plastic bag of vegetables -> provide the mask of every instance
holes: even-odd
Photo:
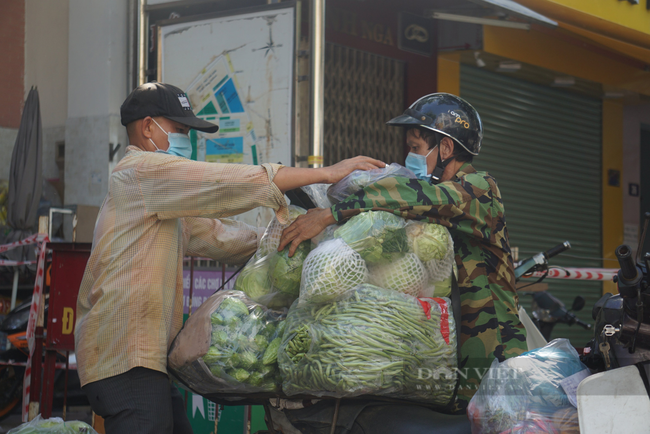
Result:
[[[499,434],[503,432],[554,432],[552,431],[522,431],[518,428],[534,426],[540,418],[557,424],[556,430],[561,426],[564,431],[568,428],[566,418],[558,417],[562,410],[573,408],[561,384],[562,380],[589,368],[580,362],[578,354],[567,339],[555,339],[542,348],[526,352],[519,356],[508,359],[500,363],[495,359],[468,406],[467,412],[473,426],[472,433],[477,434]]]
[[[415,298],[369,284],[363,284],[340,297],[333,303],[322,305],[294,303],[288,314],[285,331],[278,355],[278,360],[283,379],[283,390],[288,395],[306,394],[315,396],[348,397],[364,395],[378,395],[418,401],[443,406],[451,400],[456,382],[456,329],[451,315],[449,299],[429,299],[422,302]]]
[[[277,353],[284,328],[285,311],[272,310],[252,301],[240,291],[231,290],[216,293],[203,303],[187,321],[172,344],[168,356],[168,369],[173,375],[194,392],[202,395],[219,394],[274,392],[279,391],[281,380],[277,365]]]
[[[242,270],[235,282],[234,289],[244,292],[249,298],[268,307],[275,308],[289,307],[299,295],[302,269],[302,264],[311,248],[310,243],[302,243],[292,258],[288,257],[288,248],[281,252],[276,252],[282,232],[290,223],[282,225],[275,217],[269,224],[264,234],[260,240],[259,248]],[[304,209],[293,206],[289,206],[290,222],[294,221],[299,215],[307,213]]]
[[[367,281],[368,271],[365,262],[359,254],[352,249],[342,240],[338,238],[320,243],[306,258],[303,264],[300,292],[300,304],[309,303],[327,303],[334,300],[346,292]]]
[[[369,264],[377,264],[389,262],[409,251],[408,239],[405,227],[407,226],[406,221],[402,218],[388,212],[380,211],[368,211],[355,216],[334,231],[332,237],[341,239],[356,252]]]
[[[8,431],[8,434],[98,434],[91,426],[84,422],[80,421],[65,421],[61,418],[55,417],[47,419],[43,419],[40,414],[32,420]]]
[[[361,213],[351,218],[344,225],[328,227],[318,241],[318,247],[312,251],[304,265],[301,286],[301,302],[328,302],[365,280],[354,280],[362,274],[361,262],[359,258],[365,261],[368,271],[367,281],[378,286],[414,296],[449,296],[451,289],[451,276],[454,260],[453,241],[447,229],[439,225],[418,221],[407,221],[400,217],[385,211],[371,211]],[[334,244],[337,239],[343,243]]]
[[[396,163],[393,163],[381,168],[365,171],[359,170],[355,170],[340,181],[330,186],[327,193],[328,197],[333,205],[337,203],[367,186],[387,177],[399,177],[416,178],[412,171]]]

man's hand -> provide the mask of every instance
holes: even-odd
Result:
[[[355,170],[370,170],[380,168],[384,168],[386,164],[378,160],[363,156],[359,156],[343,160],[331,166],[323,168],[327,175],[327,183],[336,183]]]
[[[307,214],[299,216],[290,226],[283,231],[278,250],[281,251],[290,243],[289,256],[292,257],[300,243],[303,241],[309,240],[317,235],[328,226],[336,222],[332,214],[331,209],[327,208],[315,208],[308,210]]]
[[[358,156],[353,158],[344,160],[334,165],[322,168],[307,168],[285,167],[281,168],[274,177],[273,181],[278,188],[284,193],[289,190],[316,183],[334,183],[339,181],[350,173],[355,170],[370,170],[378,168],[384,168],[386,164],[378,160],[363,156]]]

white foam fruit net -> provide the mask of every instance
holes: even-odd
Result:
[[[428,276],[423,264],[415,253],[407,253],[400,257],[398,255],[393,261],[379,265],[371,266],[369,270],[369,282],[375,285],[417,297],[424,289]]]
[[[319,244],[307,257],[303,265],[300,292],[300,305],[308,302],[319,303],[324,303],[333,301],[342,294],[352,289],[368,280],[368,270],[365,262],[358,253],[353,250],[341,239],[333,239]]]

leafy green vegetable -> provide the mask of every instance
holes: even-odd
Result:
[[[253,372],[248,379],[248,384],[252,385],[250,386],[258,387],[262,386],[262,385],[264,381],[264,376],[259,372]]]
[[[211,323],[213,326],[217,325],[221,325],[225,324],[225,320],[224,317],[217,312],[214,312],[211,316]]]
[[[264,351],[268,346],[268,341],[264,335],[258,334],[254,339],[255,348],[259,351]]]
[[[371,211],[358,214],[334,232],[334,237],[342,239],[368,263],[374,263],[392,260],[390,253],[406,252],[408,248],[408,240],[404,229],[405,223],[402,218],[390,213],[382,211]]]
[[[240,300],[236,298],[230,297],[224,299],[219,306],[217,310],[226,320],[233,316],[239,316],[243,317],[249,315],[248,306]]]
[[[420,222],[414,222],[406,226],[406,231],[408,238],[409,247],[418,257],[421,261],[426,262],[435,259],[440,260],[444,258],[447,252],[448,240],[448,232],[446,228],[440,225]]]
[[[223,330],[219,330],[217,329],[212,332],[211,344],[214,346],[218,346],[220,347],[225,346],[228,344],[229,340],[228,334]]]
[[[443,281],[435,282],[435,287],[433,295],[435,297],[450,297],[451,291],[452,279],[452,275]]]
[[[223,298],[210,319],[212,328],[211,345],[202,359],[205,364],[191,364],[192,368],[202,370],[194,379],[194,384],[189,387],[201,394],[225,391],[232,392],[252,393],[262,391],[276,391],[280,389],[281,381],[276,381],[275,377],[278,373],[277,360],[277,349],[280,343],[279,334],[284,328],[285,312],[268,309],[261,305],[252,303],[242,292],[230,290],[217,295]],[[205,382],[206,368],[218,383]],[[184,376],[187,371],[181,371],[179,376],[189,382]],[[219,388],[215,390],[215,384],[219,384]]]
[[[354,288],[367,280],[368,272],[365,261],[341,239],[334,239],[320,243],[317,248],[312,251],[305,261],[303,267],[303,279],[301,283],[300,303],[312,302],[317,303],[325,303],[330,302],[342,294]]]
[[[244,369],[239,368],[229,372],[228,374],[233,377],[236,381],[241,382],[246,382],[247,380],[250,376],[250,372]]]
[[[299,294],[303,263],[311,249],[311,243],[301,243],[292,257],[288,257],[289,249],[288,247],[282,251],[272,256],[270,262],[270,279],[273,286],[281,292],[297,298]]]
[[[262,363],[265,365],[270,365],[277,362],[278,350],[282,339],[278,337],[273,340],[266,349],[262,358]]]
[[[224,356],[223,352],[219,349],[215,347],[210,347],[208,351],[202,358],[205,363],[209,365],[215,364],[219,362],[223,357]]]
[[[265,259],[254,261],[252,258],[246,265],[237,278],[235,282],[234,289],[243,292],[254,301],[260,301],[273,292],[272,285],[269,276],[269,261]]]
[[[244,369],[251,371],[258,360],[255,352],[249,350],[245,350],[241,355],[241,362],[239,366]]]

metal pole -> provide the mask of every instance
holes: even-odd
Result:
[[[137,0],[137,18],[138,22],[137,29],[138,29],[137,36],[137,85],[144,84],[146,79],[145,71],[146,73],[147,55],[146,49],[147,33],[147,24],[145,8],[146,0]]]
[[[10,310],[14,309],[16,304],[17,294],[19,279],[19,274],[18,267],[14,267],[13,285],[12,288],[11,301]]]
[[[69,363],[69,351],[66,351],[66,356],[65,375],[64,392],[63,411],[62,413],[63,417],[62,417],[64,421],[66,420],[67,412],[67,405],[68,385]]]
[[[324,64],[325,58],[324,54],[325,42],[325,4],[326,0],[312,0],[311,9],[310,43],[311,45],[311,85],[310,89],[311,103],[310,136],[311,150],[308,162],[313,168],[323,167],[323,132],[324,110]]]

